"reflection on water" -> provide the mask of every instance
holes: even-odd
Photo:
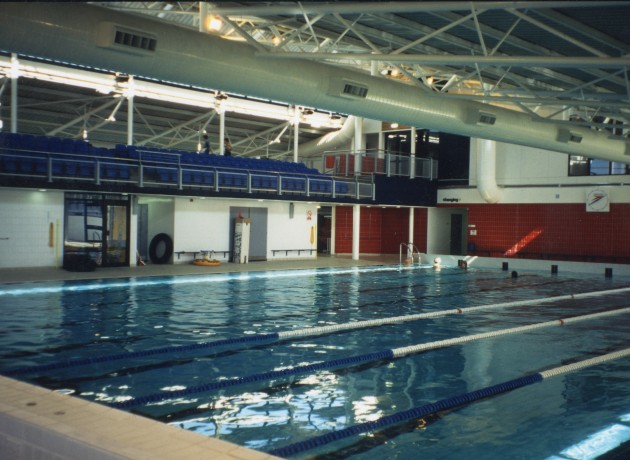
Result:
[[[103,356],[343,323],[612,288],[623,285],[623,280],[522,272],[516,280],[502,272],[422,267],[404,268],[391,266],[367,269],[309,270],[60,283],[34,283],[0,287],[4,319],[0,326],[0,371],[8,372],[19,367],[52,363],[54,369],[23,377],[32,382],[102,403],[129,400],[150,394],[201,388],[206,384],[401,347],[626,306],[627,296],[619,295],[478,312],[278,342],[173,351],[69,368],[53,365],[86,356]],[[568,326],[494,338],[390,360],[271,380],[254,380],[218,391],[200,391],[135,408],[138,413],[193,431],[266,451],[442,399],[626,346],[630,323],[621,316]],[[380,433],[322,447],[308,455],[322,455],[338,449],[340,458],[544,458],[587,436],[629,410],[630,398],[628,362],[614,363],[557,378],[468,406],[398,426]]]

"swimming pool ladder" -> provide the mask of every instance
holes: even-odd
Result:
[[[421,253],[414,244],[410,242],[411,243],[401,243],[399,249],[399,263],[402,264],[403,262],[403,248],[405,251],[405,260],[410,258],[411,263],[415,262],[415,257],[417,257],[417,263],[420,263],[421,259]]]

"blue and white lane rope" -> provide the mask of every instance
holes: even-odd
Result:
[[[340,430],[331,432],[312,438],[269,451],[269,454],[280,457],[288,457],[346,438],[378,430],[404,422],[461,406],[542,381],[542,380],[625,357],[630,356],[630,348],[626,349],[541,372],[527,375],[522,377],[478,390],[466,393],[392,414],[373,421],[356,424]]]
[[[109,406],[126,409],[143,405],[241,385],[250,383],[267,381],[326,370],[345,368],[386,360],[390,360],[434,349],[457,345],[487,338],[491,338],[538,329],[555,326],[562,326],[582,321],[630,313],[630,307],[556,320],[459,337],[365,354],[305,365],[296,366],[257,374],[220,380],[194,386],[179,390],[155,393],[109,404]]]
[[[187,345],[179,345],[133,352],[127,352],[109,355],[74,359],[52,363],[19,368],[6,373],[7,376],[16,376],[62,369],[94,364],[100,364],[120,360],[148,357],[163,354],[205,350],[235,345],[240,346],[267,344],[275,343],[280,341],[331,334],[337,332],[354,330],[396,324],[471,312],[538,304],[544,302],[554,302],[615,294],[630,291],[629,287],[616,289],[558,296],[544,298],[506,302],[472,307],[460,308],[408,315],[307,328],[274,333],[260,334],[224,339],[211,342],[204,342]]]

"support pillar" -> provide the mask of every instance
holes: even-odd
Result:
[[[12,54],[11,59],[11,96],[10,103],[11,107],[10,118],[10,127],[11,133],[17,133],[18,117],[18,89],[19,67],[19,62],[16,54]]]
[[[336,238],[336,206],[332,206],[331,213],[331,234],[330,239],[331,237],[330,246],[330,255],[335,255],[336,251],[335,252]]]
[[[410,161],[410,168],[409,175],[410,179],[415,178],[416,162],[416,141],[417,131],[416,127],[412,126],[411,128]]]
[[[360,238],[360,205],[353,205],[353,226],[352,249],[352,260],[359,260]]]
[[[365,148],[364,144],[363,127],[363,117],[355,117],[354,149],[354,175],[357,176],[361,175],[362,168],[361,161],[361,156]]]
[[[296,118],[296,120],[294,124],[294,134],[293,139],[294,143],[293,150],[293,162],[296,163],[298,162],[298,158],[299,136],[299,122]],[[297,106],[296,109],[297,111]]]
[[[132,76],[129,76],[128,85],[129,85],[127,93],[128,110],[127,119],[127,145],[133,145],[134,129],[134,81]]]
[[[224,155],[225,151],[225,109],[221,101],[219,109],[219,155]]]

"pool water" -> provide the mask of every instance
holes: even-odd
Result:
[[[237,377],[263,374],[276,370],[630,306],[629,292],[549,302],[548,297],[628,287],[628,278],[523,272],[516,278],[501,270],[381,266],[366,268],[281,271],[78,282],[9,284],[0,287],[0,305],[4,316],[0,326],[0,372],[9,375],[25,367],[36,366],[17,378],[104,404],[140,400],[144,395],[164,394]],[[134,412],[199,433],[263,451],[268,451],[398,412],[630,346],[629,313],[570,324],[495,337],[391,359],[273,379],[248,381],[229,387],[198,392],[129,407]],[[317,447],[293,458],[407,459],[412,458],[451,459],[527,459],[566,458],[566,449],[614,423],[630,429],[630,359],[624,358],[560,376],[456,408]],[[484,310],[303,338],[198,348],[194,344],[329,325],[531,299],[543,299],[537,304]],[[81,358],[121,356],[129,357],[74,366],[67,364]],[[139,353],[160,348],[162,353]]]

